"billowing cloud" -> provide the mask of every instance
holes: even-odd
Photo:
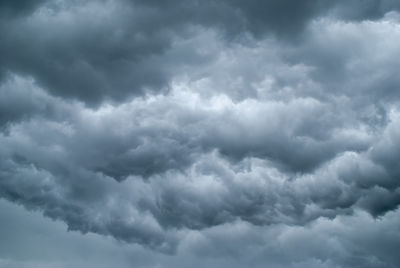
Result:
[[[400,242],[396,234],[400,199],[399,167],[400,125],[398,62],[400,31],[398,4],[394,1],[356,1],[328,3],[324,1],[194,1],[121,1],[24,1],[19,4],[9,1],[0,3],[0,27],[3,37],[0,43],[0,198],[5,211],[24,211],[21,207],[57,221],[68,228],[107,243],[121,242],[118,247],[134,249],[132,256],[144,254],[149,259],[140,261],[143,267],[155,267],[159,259],[161,267],[193,266],[229,267],[398,267],[400,260],[391,249]],[[22,263],[5,260],[0,242],[0,262],[13,267]],[[121,267],[127,267],[128,252],[115,261]],[[46,265],[41,261],[31,266]]]
[[[324,1],[310,0],[298,2],[288,1],[215,1],[169,1],[167,5],[162,1],[110,1],[18,1],[3,1],[1,5],[4,14],[1,19],[2,42],[0,46],[1,66],[1,73],[10,71],[32,76],[51,93],[59,96],[79,99],[91,105],[97,104],[106,99],[122,101],[125,97],[142,95],[148,92],[166,92],[172,76],[185,71],[185,66],[200,65],[208,58],[192,49],[188,51],[179,44],[197,34],[196,27],[214,28],[220,31],[229,40],[241,38],[245,32],[258,38],[273,35],[287,39],[298,39],[302,34],[306,26],[315,19],[325,15],[356,20],[378,19],[391,10],[396,10],[400,7],[392,1],[358,1],[330,3]]]

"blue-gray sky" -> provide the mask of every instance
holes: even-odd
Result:
[[[74,0],[6,1],[0,2],[0,267],[167,267],[345,268],[350,267],[399,268],[400,224],[400,77],[400,3],[394,0],[305,1],[171,0]]]

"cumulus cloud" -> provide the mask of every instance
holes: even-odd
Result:
[[[132,247],[165,263],[162,267],[174,267],[189,263],[199,266],[201,257],[211,267],[396,267],[400,263],[396,253],[375,246],[380,243],[389,249],[400,242],[395,233],[400,201],[399,167],[400,123],[397,44],[400,39],[398,4],[393,1],[301,1],[183,1],[118,1],[24,1],[19,4],[7,0],[0,4],[0,28],[4,37],[0,43],[0,197],[46,217],[63,223],[71,230],[121,242],[120,247]],[[144,260],[143,267],[154,267],[155,263]],[[18,210],[6,202],[5,211]]]

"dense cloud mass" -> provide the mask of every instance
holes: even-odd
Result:
[[[45,0],[41,1],[0,1],[0,237],[0,267],[264,267],[293,268],[312,267],[343,267],[399,268],[400,224],[400,85],[400,3],[394,0],[339,1],[237,0],[172,1],[144,0]],[[84,259],[79,250],[88,254]]]

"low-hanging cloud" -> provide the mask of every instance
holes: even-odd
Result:
[[[63,223],[71,230],[111,237],[126,244],[139,244],[154,254],[160,253],[204,257],[215,265],[227,266],[234,257],[238,264],[249,265],[248,258],[254,257],[253,267],[372,267],[396,267],[400,263],[396,254],[382,251],[370,243],[360,245],[364,232],[349,225],[360,226],[363,220],[371,233],[368,239],[379,240],[388,247],[399,242],[386,234],[380,239],[376,233],[386,228],[394,230],[400,202],[399,159],[400,122],[397,44],[400,37],[399,6],[395,1],[358,1],[327,3],[323,1],[250,1],[245,3],[238,1],[117,1],[24,1],[19,4],[7,0],[0,4],[0,27],[3,37],[0,43],[0,197]],[[293,247],[304,243],[300,254]]]

